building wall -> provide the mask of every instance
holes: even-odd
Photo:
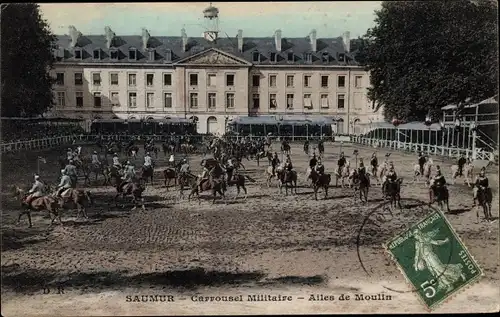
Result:
[[[237,116],[258,115],[282,115],[305,114],[330,116],[341,120],[333,130],[344,133],[362,133],[368,131],[370,118],[373,122],[383,121],[382,110],[374,113],[366,95],[369,84],[369,74],[359,67],[345,68],[285,68],[237,66],[233,67],[193,66],[186,65],[173,67],[164,65],[154,67],[150,65],[113,67],[99,66],[76,66],[57,64],[53,72],[54,77],[59,73],[64,73],[64,85],[54,85],[56,102],[61,99],[59,93],[65,93],[64,106],[57,105],[53,112],[63,116],[90,119],[98,117],[105,119],[116,117],[121,118],[141,118],[189,117],[196,116],[198,120],[198,132],[206,134],[210,120],[215,131],[223,134],[226,121]],[[190,96],[193,92],[198,94],[198,104],[196,108],[190,106]],[[94,108],[94,93],[101,93],[101,108]],[[215,108],[209,108],[208,93],[216,93]],[[227,93],[234,94],[234,107],[228,108],[226,104]],[[75,85],[74,73],[83,73],[83,85]],[[270,94],[276,94],[278,108],[270,109]],[[83,108],[76,107],[76,92],[83,94]],[[134,109],[129,103],[129,93],[136,93],[137,105]],[[304,94],[310,94],[312,109],[304,108]],[[189,85],[190,74],[198,74],[198,86]],[[226,86],[226,77],[229,73],[234,75],[234,86]],[[259,95],[260,105],[258,109],[253,109],[253,97],[255,93]],[[293,109],[287,109],[287,94],[293,94]],[[165,107],[165,93],[172,96],[172,107]],[[100,85],[93,85],[93,73],[100,74],[101,80]],[[210,86],[207,79],[209,74],[216,75],[216,85]],[[118,106],[112,106],[112,93],[119,93]],[[321,95],[328,95],[328,107],[321,107]],[[164,74],[171,74],[172,81],[171,85],[164,85]],[[118,74],[118,85],[111,85],[111,74]],[[136,74],[136,85],[129,85],[129,74]],[[328,76],[328,87],[322,87],[320,76]],[[253,87],[253,75],[260,76],[259,87]],[[339,108],[338,95],[344,95],[344,108]],[[272,75],[276,75],[276,87],[271,87],[269,82]],[[345,87],[339,87],[339,76],[345,76]],[[147,84],[147,74],[153,74],[152,86]],[[287,86],[287,76],[293,76],[293,86]],[[304,85],[305,76],[310,76],[310,88]],[[148,94],[152,94],[152,105],[147,107]]]

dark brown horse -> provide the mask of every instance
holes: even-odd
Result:
[[[392,182],[388,181],[386,185],[384,196],[384,200],[389,197],[390,202],[390,206],[392,207],[397,205],[400,209],[402,209],[400,201],[401,198],[400,195],[402,180],[403,179],[399,178],[396,181]]]
[[[177,180],[178,174],[175,168],[169,167],[170,168],[166,168],[163,172],[164,178],[164,186],[167,187],[167,191],[168,190],[168,186],[170,186],[171,181],[174,180],[174,186],[178,185],[177,184]]]
[[[154,170],[153,166],[142,166],[140,170],[140,178],[146,182],[147,182],[149,178],[150,181],[152,185],[153,184]]]
[[[480,187],[478,190],[477,195],[478,207],[477,205],[476,210],[477,222],[479,222],[479,208],[482,206],[485,217],[485,221],[489,221],[493,220],[492,213],[491,214],[492,198],[492,192],[490,187],[484,189]]]
[[[81,215],[85,218],[89,218],[86,211],[86,207],[92,206],[93,202],[92,203],[91,192],[78,189],[70,188],[70,189],[63,191],[60,197],[56,197],[56,193],[54,196],[58,201],[60,207],[64,209],[72,209],[72,207],[76,207],[77,211],[77,217]]]
[[[370,179],[368,174],[361,174],[357,171],[359,170],[354,170],[350,177],[352,178],[352,180],[355,191],[359,191],[359,197],[361,202],[367,203],[368,201],[368,195],[370,184]],[[356,200],[356,195],[355,198]]]
[[[193,194],[197,194],[198,200],[200,199],[199,197],[200,187],[202,192],[204,191],[211,190],[213,198],[213,203],[215,203],[216,195],[218,193],[219,193],[221,197],[225,199],[225,197],[224,193],[226,189],[226,182],[222,179],[213,177],[211,174],[208,179],[202,182],[200,186],[199,187],[196,182],[192,187],[192,189],[188,197],[189,200]]]
[[[288,189],[290,186],[292,195],[295,191],[295,194],[297,194],[297,172],[293,170],[292,171],[278,170],[276,172],[279,181],[278,185],[280,190],[280,194],[282,193],[282,189],[283,185],[285,186],[286,194],[287,196],[288,194]]]
[[[431,188],[429,188],[429,205],[431,205],[436,202],[437,202],[440,209],[442,211],[445,204],[447,208],[447,212],[450,212],[449,201],[449,192],[447,187],[445,186],[441,186],[435,187],[433,186],[434,182],[433,178],[430,180]]]
[[[240,193],[240,189],[243,189],[245,194],[244,199],[248,198],[247,197],[247,190],[245,184],[245,176],[238,173],[237,173],[233,175],[233,170],[228,170],[227,175],[227,185],[232,186],[232,185],[236,185],[237,190],[237,194],[234,199],[237,199]],[[248,178],[251,180],[253,179]]]
[[[319,189],[323,187],[325,194],[325,199],[326,199],[328,195],[328,191],[331,180],[331,175],[329,174],[319,174],[314,170],[313,169],[307,178],[312,180],[312,184],[314,192],[314,196],[317,201],[317,194]]]
[[[19,214],[18,219],[19,224],[22,216],[26,214],[28,218],[29,224],[29,228],[33,227],[32,226],[31,212],[40,212],[47,211],[52,220],[50,225],[52,225],[57,218],[62,226],[61,213],[60,215],[58,208],[60,207],[57,201],[54,197],[48,196],[44,196],[37,198],[33,200],[28,204],[26,200],[26,192],[22,189],[14,185],[13,188],[14,196],[21,200],[21,205],[23,209]],[[54,218],[51,216],[54,215]]]
[[[137,209],[137,201],[140,200],[142,205],[141,207],[144,212],[145,210],[144,199],[142,195],[145,189],[142,179],[140,179],[137,181],[126,183],[120,188],[119,185],[116,185],[117,193],[114,197],[115,206],[118,206],[117,199],[120,195],[124,198],[127,196],[132,196],[132,201],[134,204],[133,210]]]

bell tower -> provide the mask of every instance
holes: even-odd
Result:
[[[208,41],[214,42],[218,39],[219,31],[219,8],[214,7],[211,2],[209,6],[203,12],[204,17],[204,21],[203,25],[205,29],[203,36]]]

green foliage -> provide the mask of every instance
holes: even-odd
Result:
[[[364,64],[371,75],[371,86],[368,97],[378,105],[384,107],[384,114],[387,119],[395,117],[408,121],[416,120],[422,121],[429,110],[433,118],[439,118],[441,107],[450,104],[463,105],[470,97],[470,102],[478,102],[497,94],[498,80],[498,53],[497,42],[498,30],[497,19],[498,9],[496,1],[484,0],[474,1],[462,0],[452,1],[383,1],[381,10],[376,12],[375,27],[368,30],[361,40],[357,60]]]
[[[47,23],[41,16],[38,4],[2,4],[1,21],[1,63],[2,67],[1,86],[2,102],[1,115],[5,117],[30,116],[40,115],[52,107],[54,102],[52,87],[53,80],[48,72],[52,67],[54,59],[52,53],[55,46],[55,37],[51,32]]]

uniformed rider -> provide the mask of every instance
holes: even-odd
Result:
[[[397,180],[397,175],[395,171],[393,162],[390,162],[389,164],[389,168],[387,173],[385,176],[385,181],[384,179],[382,190],[384,194],[386,192],[387,184],[394,182]]]
[[[366,169],[364,165],[363,159],[361,157],[359,160],[358,175],[363,176],[367,175],[366,174]]]
[[[30,204],[34,199],[44,196],[45,186],[41,180],[39,175],[35,175],[34,178],[35,181],[32,187],[27,193],[27,195],[25,201],[27,205],[31,205]]]
[[[117,169],[121,169],[122,167],[122,165],[121,164],[117,153],[114,153],[113,160],[113,166],[117,168]]]
[[[485,174],[485,167],[482,167],[480,171],[478,176],[476,178],[473,190],[473,206],[475,206],[477,201],[477,195],[479,190],[488,191],[488,194],[490,194],[489,181]]]
[[[378,165],[378,159],[376,155],[376,152],[374,152],[371,157],[370,164],[372,168],[372,173],[375,175],[377,171]]]
[[[319,157],[316,164],[315,163],[314,170],[320,175],[322,175],[323,174],[325,169],[323,164],[322,163],[321,158]]]
[[[97,151],[94,151],[92,155],[92,164],[99,166],[101,165],[101,161],[100,163]]]
[[[202,163],[203,169],[201,174],[199,178],[198,184],[197,185],[200,189],[201,192],[201,186],[202,182],[208,179],[210,170],[208,168],[205,159]]]
[[[338,161],[338,174],[340,175],[343,168],[346,163],[346,158],[345,160],[344,152],[341,152],[340,157]]]
[[[424,173],[424,166],[426,162],[427,161],[425,157],[422,153],[421,151],[419,154],[418,161],[418,162],[420,169],[420,175],[423,175]]]
[[[172,168],[175,164],[175,161],[174,154],[171,154],[169,158],[169,164]]]
[[[187,159],[184,158],[182,161],[182,165],[180,167],[179,172],[181,177],[183,177],[188,176],[186,175],[190,173],[190,166],[187,160]]]
[[[315,152],[309,162],[309,166],[311,169],[311,170],[315,168],[315,167],[318,163],[318,161],[316,157],[316,156]]]
[[[144,158],[144,166],[146,169],[151,168],[153,168],[153,162],[149,152],[147,152]]]
[[[70,177],[73,188],[76,187],[77,179],[77,170],[72,160],[70,160],[68,164],[65,168],[65,173]]]
[[[119,186],[118,190],[121,191],[122,187],[127,183],[133,182],[135,177],[136,172],[134,167],[129,160],[127,162],[124,169],[124,174],[122,178],[122,181]]]
[[[61,170],[61,174],[62,174],[60,183],[59,184],[57,187],[58,191],[57,192],[57,197],[61,197],[63,191],[64,191],[67,189],[72,188],[72,181],[70,177],[65,169]]]
[[[275,176],[276,168],[280,163],[277,152],[275,152],[271,161],[272,171],[272,175]]]
[[[286,159],[284,166],[285,170],[290,171],[288,172],[292,171],[293,167],[293,165],[289,154],[287,154]]]
[[[446,181],[440,170],[440,166],[436,166],[436,174],[433,179],[433,183],[432,181],[430,187],[435,195],[436,192],[436,188],[440,188],[446,185]]]

